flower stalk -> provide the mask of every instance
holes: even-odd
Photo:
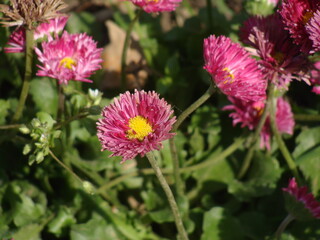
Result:
[[[131,22],[126,32],[126,34],[123,48],[122,52],[121,61],[121,89],[123,93],[126,89],[126,66],[127,54],[130,43],[130,39],[133,28],[135,24],[138,20],[142,12],[142,11],[140,8]]]
[[[17,122],[21,117],[26,100],[29,91],[31,78],[32,78],[32,69],[33,59],[34,51],[33,53],[34,41],[33,30],[26,29],[26,62],[25,60],[26,65],[24,79],[22,88],[19,101],[18,106],[12,120],[12,122]]]
[[[172,192],[169,186],[162,173],[157,161],[156,160],[153,153],[149,151],[146,155],[160,183],[160,184],[164,191],[166,195],[173,214],[176,226],[181,240],[188,240],[188,236],[184,227],[178,207]]]
[[[211,83],[209,88],[208,89],[203,95],[180,114],[172,128],[172,132],[176,132],[178,128],[186,118],[198,108],[213,95],[214,91],[214,85]],[[169,141],[171,154],[173,161],[173,172],[175,181],[176,191],[178,195],[178,196],[182,196],[184,191],[184,186],[183,186],[180,174],[180,165],[176,147],[174,140],[174,138],[170,138]]]
[[[268,99],[269,110],[270,114],[270,123],[273,135],[275,136],[278,146],[290,170],[295,178],[300,182],[300,177],[298,172],[297,167],[291,155],[282,138],[277,128],[276,123],[276,99],[274,95],[275,90],[275,86],[272,84],[270,87]]]
[[[275,238],[276,240],[280,240],[281,238],[281,236],[284,231],[289,224],[290,223],[296,218],[293,215],[289,214],[288,214],[286,218],[282,221],[277,230],[275,234]]]

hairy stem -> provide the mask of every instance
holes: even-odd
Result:
[[[276,240],[280,240],[281,238],[281,236],[284,231],[288,225],[290,223],[296,218],[290,214],[288,214],[286,218],[282,221],[275,234],[275,238]]]
[[[289,168],[294,176],[296,177],[297,181],[301,183],[301,179],[298,172],[296,165],[292,157],[283,140],[279,131],[278,130],[276,123],[276,103],[277,99],[274,96],[274,90],[275,90],[273,85],[271,85],[268,99],[269,105],[270,119],[270,123],[273,135],[275,136],[278,146]]]
[[[172,192],[167,182],[162,173],[157,161],[154,156],[155,155],[151,152],[150,152],[146,154],[146,155],[160,183],[166,195],[173,214],[176,226],[181,240],[188,240],[188,236],[184,227],[180,213],[176,202]]]
[[[213,84],[211,84],[207,91],[203,95],[180,114],[172,128],[172,132],[175,132],[185,119],[193,112],[198,108],[206,101],[211,97],[214,92],[214,88]],[[184,187],[181,179],[180,172],[180,165],[176,147],[174,140],[174,138],[169,139],[171,155],[173,160],[173,165],[174,173],[173,171],[175,182],[176,191],[178,195],[178,196],[182,196],[184,191]]]
[[[83,180],[75,173],[66,165],[56,157],[54,153],[50,150],[49,149],[49,153],[52,158],[60,165],[72,175],[77,180],[83,185]]]
[[[19,101],[18,106],[12,120],[12,122],[17,122],[21,117],[26,100],[28,95],[32,73],[33,57],[34,51],[33,53],[34,41],[33,30],[26,29],[26,59],[25,63],[26,65],[24,79]]]
[[[269,102],[267,102],[266,107],[265,105],[263,113],[260,119],[257,127],[251,140],[251,146],[248,151],[245,157],[239,172],[238,175],[238,179],[242,179],[246,174],[251,164],[254,152],[256,148],[257,144],[258,141],[257,141],[268,116],[268,108]]]

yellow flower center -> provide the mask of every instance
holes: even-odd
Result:
[[[303,16],[302,18],[302,22],[303,22],[305,26],[313,16],[315,14],[311,11],[307,11]]]
[[[253,108],[257,111],[257,115],[260,116],[261,116],[264,110],[264,106],[265,107],[263,102],[257,102],[253,104]]]
[[[76,61],[70,57],[67,57],[63,58],[60,62],[59,66],[61,67],[61,66],[65,68],[72,69],[72,67],[77,65]]]
[[[152,2],[156,3],[160,0],[147,0],[147,2]]]
[[[227,67],[221,70],[225,72],[228,74],[224,76],[224,78],[228,79],[224,81],[224,85],[225,84],[231,79],[230,83],[231,82],[232,83],[234,81],[235,77],[232,73],[232,71]]]
[[[147,119],[140,116],[136,116],[136,117],[131,118],[128,125],[130,129],[127,132],[127,138],[130,139],[137,139],[141,142],[144,138],[145,137],[153,131],[152,126],[148,123]]]

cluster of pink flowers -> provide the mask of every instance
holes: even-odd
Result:
[[[301,51],[306,53],[310,53],[314,52],[314,48],[319,45],[319,29],[317,29],[317,24],[319,24],[319,20],[320,0],[283,0],[279,11],[282,17],[287,30],[289,31],[291,36],[296,44],[300,46]]]

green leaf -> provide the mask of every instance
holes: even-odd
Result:
[[[245,238],[242,227],[239,221],[235,218],[229,215],[225,209],[220,207],[214,207],[209,211],[204,214],[203,229],[203,233],[201,237],[201,240],[239,240],[244,240]]]
[[[52,233],[59,237],[61,234],[63,229],[76,223],[76,219],[74,218],[73,214],[70,209],[64,206],[60,206],[59,210],[56,217],[48,224],[48,231]]]
[[[320,174],[320,146],[319,146],[315,148],[297,158],[297,164],[303,173],[304,175],[309,181],[311,185],[312,192],[315,196],[319,192],[320,186],[320,177],[319,172]]]
[[[5,119],[8,114],[8,110],[10,107],[10,103],[7,101],[0,99],[0,125],[5,123],[6,122]]]
[[[175,221],[174,220],[172,213],[169,207],[159,210],[150,212],[149,214],[152,220],[158,223],[171,222]]]
[[[119,240],[124,239],[118,233],[112,225],[108,225],[103,219],[95,215],[94,214],[95,217],[86,223],[74,225],[71,228],[71,235],[70,233],[71,240],[85,240],[89,239],[114,240]]]
[[[4,197],[4,201],[8,203],[10,207],[12,217],[14,222],[16,226],[21,227],[29,224],[35,221],[38,221],[40,217],[44,216],[46,210],[46,206],[47,202],[44,193],[41,192],[34,186],[25,181],[12,181],[8,187]]]
[[[42,232],[43,227],[42,225],[36,224],[30,224],[25,226],[24,226],[17,231],[12,237],[13,239],[26,240],[41,240],[40,235],[41,230]]]
[[[46,78],[36,78],[31,81],[30,86],[30,93],[36,105],[37,110],[46,112],[54,116],[55,116],[56,112],[57,112],[58,96],[57,90],[55,86],[54,85],[55,80]]]
[[[257,152],[254,157],[254,160],[249,173],[248,180],[244,182],[241,182],[235,179],[228,187],[229,193],[234,194],[239,200],[243,201],[247,201],[253,197],[258,197],[270,194],[276,187],[277,181],[279,180],[282,171],[277,160],[269,156],[267,156],[260,152]]]
[[[303,129],[301,133],[297,136],[296,140],[296,144],[297,146],[294,151],[292,155],[296,158],[303,154],[310,149],[320,144],[320,127],[315,127],[313,128],[307,129]]]
[[[224,161],[217,161],[206,167],[198,170],[195,170],[192,174],[192,175],[197,181],[197,186],[201,192],[210,193],[212,193],[225,187],[226,184],[228,184],[233,181],[234,177],[234,171],[231,164],[226,160],[222,160]],[[210,155],[206,158],[206,161],[210,161],[212,159],[216,158],[221,153],[221,149],[219,149]],[[198,190],[197,193],[198,195]]]

